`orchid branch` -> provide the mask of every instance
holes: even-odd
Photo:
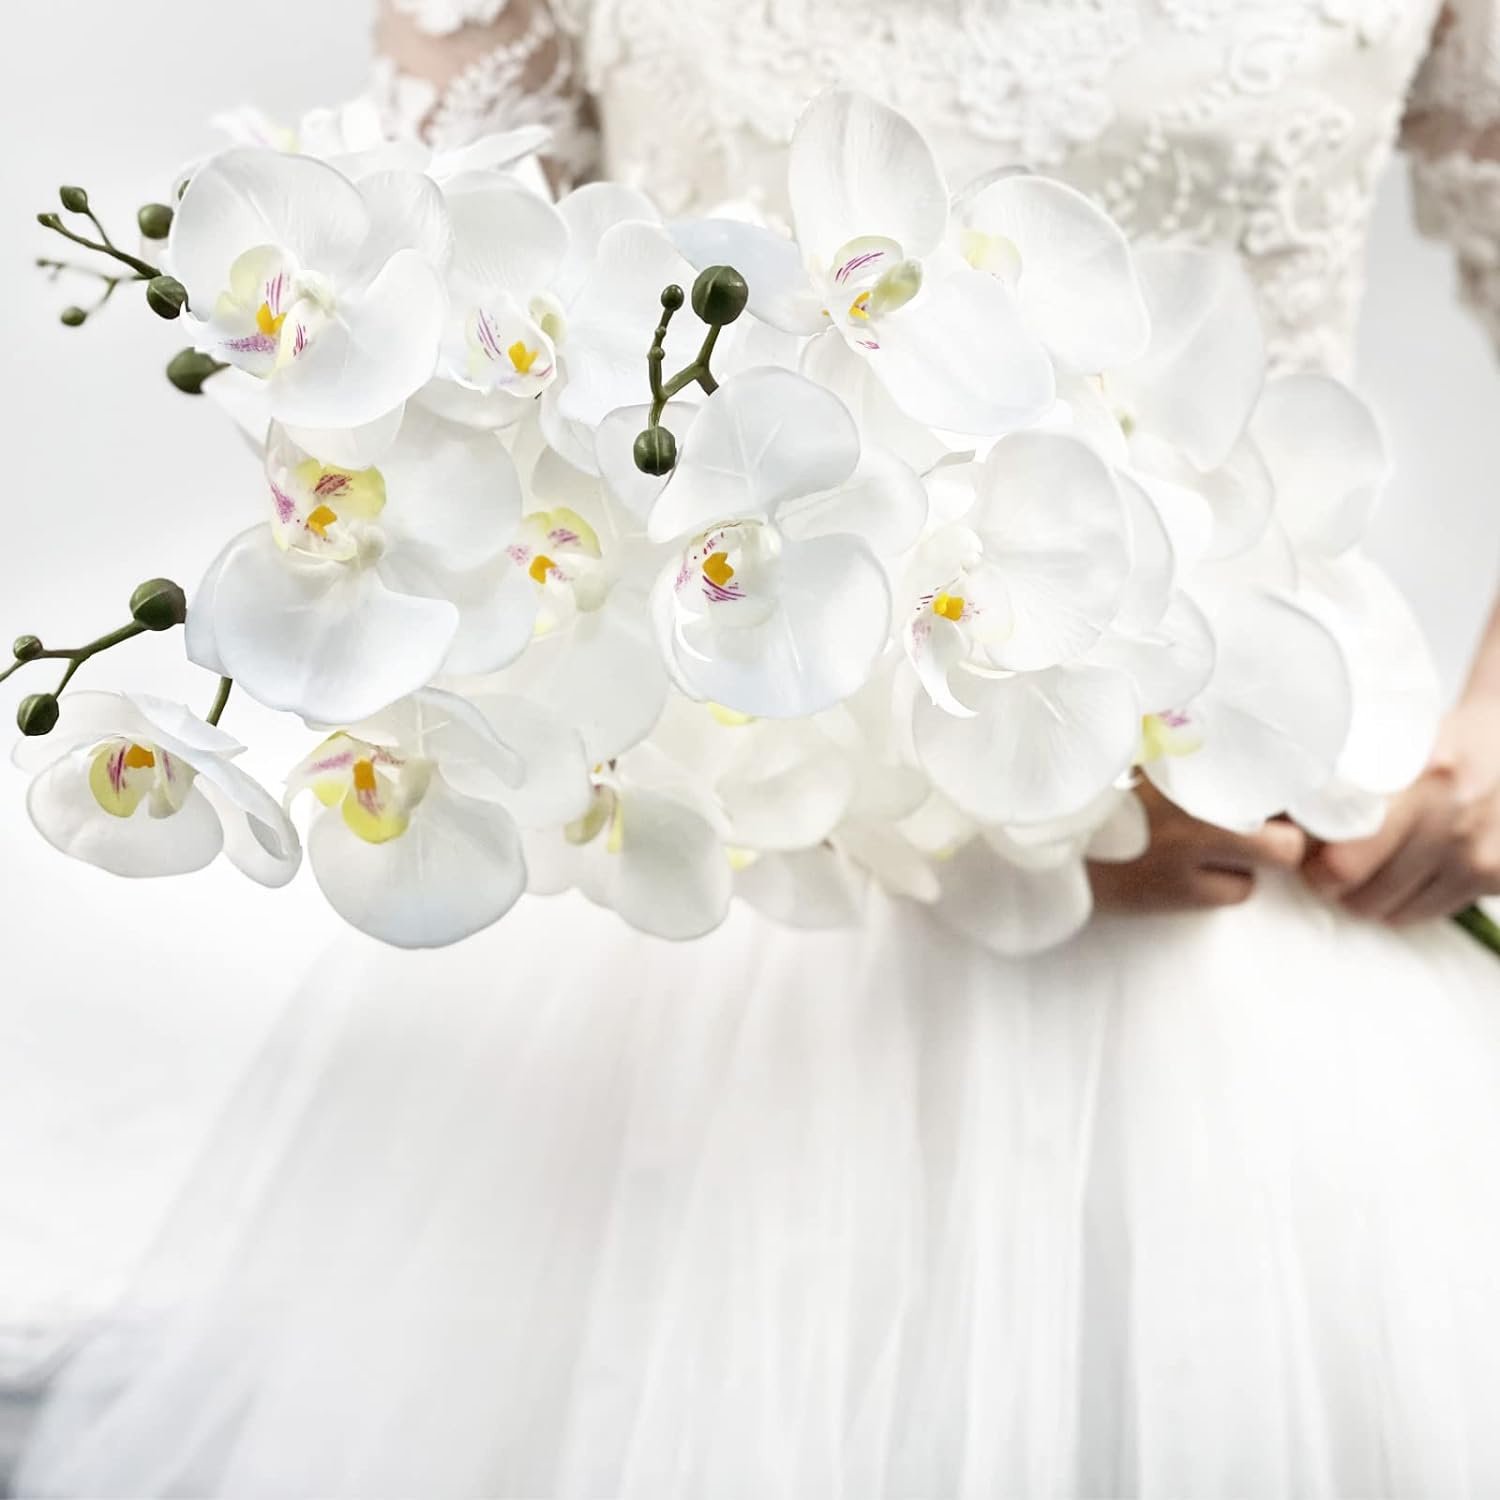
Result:
[[[709,396],[720,386],[710,367],[721,330],[740,316],[748,302],[748,287],[741,273],[729,266],[713,266],[701,272],[694,282],[691,299],[694,313],[707,325],[707,331],[694,360],[669,378],[664,378],[665,340],[672,318],[687,299],[680,285],[671,284],[661,293],[662,316],[647,354],[648,376],[652,401],[646,428],[636,437],[633,459],[640,471],[658,476],[669,473],[676,463],[676,440],[671,431],[660,424],[667,402],[691,385],[696,384]]]
[[[49,648],[33,633],[18,637],[12,647],[13,662],[0,672],[0,685],[26,666],[43,661],[62,661],[68,663],[55,690],[28,696],[18,707],[17,722],[22,734],[33,737],[50,733],[58,721],[60,698],[80,668],[91,659],[144,633],[166,631],[186,622],[186,595],[179,585],[167,579],[151,579],[137,587],[130,599],[131,621],[76,648]],[[222,700],[227,701],[228,690],[221,685]],[[217,711],[222,713],[222,702],[215,702]]]

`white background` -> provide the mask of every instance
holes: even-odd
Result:
[[[24,629],[65,645],[123,622],[128,592],[142,577],[168,573],[191,587],[219,545],[259,513],[254,467],[215,408],[177,395],[159,372],[183,338],[121,294],[106,316],[76,332],[59,326],[57,310],[90,294],[86,282],[48,285],[31,262],[65,248],[32,222],[63,181],[88,185],[110,228],[126,233],[138,203],[163,196],[177,166],[216,141],[206,120],[226,104],[253,100],[277,119],[358,92],[369,68],[368,0],[263,0],[250,10],[204,0],[25,0],[12,7],[0,64],[0,577],[0,646]],[[115,1289],[181,1178],[225,1095],[334,927],[306,873],[287,891],[262,892],[222,865],[190,880],[132,886],[63,860],[32,835],[23,812],[24,779],[0,765],[0,1329],[87,1312]],[[1363,388],[1383,412],[1398,462],[1398,479],[1379,522],[1376,547],[1420,612],[1452,685],[1495,586],[1500,546],[1500,380],[1479,331],[1453,306],[1448,254],[1415,239],[1401,164],[1391,170],[1380,202],[1362,344]],[[215,683],[182,663],[178,638],[143,638],[85,669],[80,685],[133,685],[180,695],[206,710]],[[256,748],[249,764],[273,781],[307,744],[305,734],[235,700],[224,725]],[[15,707],[36,669],[0,691],[0,739]]]

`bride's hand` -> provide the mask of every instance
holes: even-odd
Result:
[[[1148,814],[1151,838],[1149,849],[1139,860],[1124,864],[1093,863],[1089,866],[1096,907],[1102,910],[1145,912],[1205,909],[1240,904],[1252,894],[1258,869],[1266,868],[1297,869],[1306,855],[1306,836],[1290,823],[1273,822],[1254,835],[1238,835],[1191,818],[1146,783],[1137,789]]]
[[[1401,924],[1443,917],[1463,909],[1481,895],[1500,894],[1500,696],[1471,695],[1448,717],[1428,770],[1413,786],[1392,801],[1384,827],[1368,840],[1322,846],[1309,859],[1304,869],[1310,884],[1341,902],[1350,911],[1366,918]]]

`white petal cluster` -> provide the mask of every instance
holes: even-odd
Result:
[[[1135,859],[1148,835],[1135,787],[1143,776],[1194,816],[1244,831],[1288,813],[1325,838],[1366,831],[1427,755],[1437,713],[1434,678],[1412,619],[1358,544],[1387,470],[1377,424],[1353,392],[1325,375],[1270,377],[1253,291],[1232,257],[1178,246],[1133,248],[1104,213],[1072,188],[1011,168],[955,192],[908,120],[861,94],[836,90],[810,103],[788,155],[789,226],[724,218],[667,224],[637,190],[601,182],[552,201],[523,138],[500,137],[448,158],[383,137],[359,108],[311,116],[290,136],[241,116],[238,143],[189,174],[168,247],[202,349],[230,367],[208,385],[263,451],[264,477],[191,603],[190,657],[318,731],[286,794],[311,809],[308,861],[335,911],[364,932],[402,947],[452,943],[502,918],[523,893],[577,889],[648,933],[687,940],[719,925],[735,896],[794,925],[855,923],[876,891],[925,904],[955,933],[1010,954],[1063,942],[1089,917],[1088,859]],[[175,873],[227,852],[264,880],[295,867],[299,843],[281,810],[238,780],[226,737],[150,700],[74,698],[31,799],[38,826],[59,847],[121,873]],[[667,287],[726,263],[745,276],[749,307],[716,342],[712,379],[654,407],[647,358]],[[657,478],[636,467],[635,437],[657,418],[676,438],[676,464]],[[706,329],[684,309],[661,341],[668,373],[693,362]]]

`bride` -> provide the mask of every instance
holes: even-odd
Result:
[[[795,933],[740,909],[714,937],[681,949],[644,938],[570,897],[541,902],[464,948],[421,956],[343,947],[313,976],[221,1131],[129,1307],[63,1373],[20,1475],[26,1496],[464,1497],[1433,1496],[1500,1495],[1500,967],[1438,918],[1500,884],[1500,620],[1496,620],[1430,769],[1368,842],[1313,850],[1289,823],[1237,838],[1152,802],[1153,848],[1138,864],[1097,872],[1100,915],[1084,937],[1045,959],[1005,962],[940,934],[915,907],[889,901],[861,932]],[[538,0],[391,0],[381,22],[390,103],[447,143],[517,120],[549,125],[560,176],[593,166],[650,188],[669,214],[747,198],[773,210],[796,112],[821,85],[844,80],[886,97],[917,120],[958,180],[1022,159],[1089,190],[1136,234],[1233,245],[1256,280],[1280,368],[1347,366],[1373,188],[1405,112],[1426,226],[1454,241],[1468,298],[1500,336],[1500,14],[1489,1],[1231,0],[603,0],[566,15]]]

